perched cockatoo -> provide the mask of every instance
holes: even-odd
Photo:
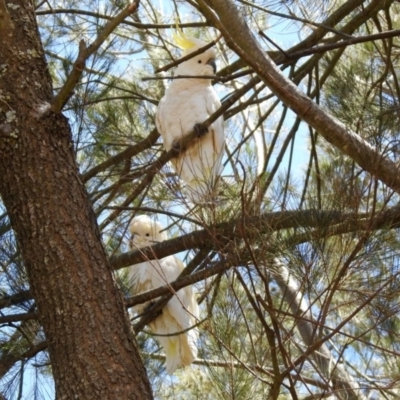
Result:
[[[224,152],[225,138],[223,116],[219,117],[208,129],[208,133],[200,130],[199,125],[218,109],[221,104],[211,83],[211,79],[197,78],[186,78],[184,79],[174,79],[166,91],[165,95],[159,103],[156,115],[156,126],[163,139],[163,143],[166,150],[170,150],[176,141],[190,132],[194,129],[198,132],[198,138],[184,151],[177,157],[171,160],[172,166],[180,177],[187,183],[189,198],[195,203],[209,202],[218,178],[222,172],[222,159]],[[180,64],[175,71],[175,76],[183,75],[198,76],[212,76],[216,73],[215,52],[212,48]],[[198,39],[188,37],[178,30],[174,37],[176,43],[183,51],[182,57],[187,55],[206,45],[206,43]]]
[[[198,321],[199,309],[192,287],[188,286],[175,293],[163,309],[161,314],[149,324],[150,328],[155,335],[159,334],[164,335],[183,331],[195,325]],[[136,294],[162,286],[176,279],[184,268],[183,262],[173,255],[161,259],[143,262],[129,267],[129,277],[132,283],[132,291]],[[190,365],[197,356],[197,348],[198,330],[194,328],[186,332],[173,336],[156,336],[164,349],[166,357],[166,369],[169,374],[173,374],[178,367]],[[139,249],[168,239],[167,235],[161,223],[151,220],[147,215],[141,215],[134,218],[129,226],[132,235],[131,244],[131,249]],[[150,303],[144,303],[134,308],[138,313],[142,313]]]

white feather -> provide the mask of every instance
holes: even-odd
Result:
[[[156,115],[156,126],[163,139],[165,149],[169,151],[175,142],[192,131],[195,125],[202,123],[219,108],[221,104],[213,87],[210,79],[189,78],[173,80],[159,104]],[[223,118],[219,117],[209,128],[208,132],[194,141],[192,145],[183,153],[171,161],[173,167],[182,180],[188,184],[190,199],[194,202],[200,202],[210,196],[214,189],[218,178],[222,172],[222,159],[224,152],[225,139]],[[214,75],[213,65],[209,64],[210,60],[215,60],[215,53],[212,48],[205,52],[179,65],[174,75],[190,75],[195,76]],[[197,50],[207,44],[197,39],[193,39],[197,45],[186,51],[185,55]]]
[[[188,286],[176,292],[161,312],[163,313],[152,321],[149,325],[153,333],[162,335],[176,333],[189,328],[196,324],[199,316],[198,305],[192,287]],[[129,267],[129,276],[132,283],[132,291],[136,294],[162,286],[176,279],[184,268],[183,262],[174,256],[169,256],[162,259],[143,262]],[[173,374],[175,370],[181,366],[190,365],[197,356],[197,348],[198,330],[194,328],[187,332],[173,336],[158,336],[157,339],[164,349],[166,357],[166,367],[168,374]],[[131,243],[131,248],[142,248],[168,239],[161,224],[152,220],[144,214],[133,219],[130,225],[130,229],[133,236]],[[134,308],[138,313],[142,313],[149,303],[145,303]]]

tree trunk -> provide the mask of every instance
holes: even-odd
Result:
[[[48,72],[31,2],[17,1],[10,3],[0,0],[0,193],[9,215],[24,261],[28,277],[48,343],[58,399],[141,399],[152,398],[149,382],[132,334],[121,296],[113,280],[112,271],[102,245],[94,214],[76,165],[68,122],[63,115],[51,112],[48,106],[52,98],[51,78]]]

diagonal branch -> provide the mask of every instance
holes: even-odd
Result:
[[[217,38],[204,46],[193,52],[172,62],[161,67],[153,72],[158,73],[166,71],[173,67],[174,67],[204,52],[215,45],[220,39],[223,36],[219,35]]]
[[[156,302],[150,307],[142,317],[134,326],[134,330],[137,334],[141,330],[149,323],[160,314],[162,310],[178,289],[176,289],[168,282],[166,286],[167,292]],[[178,277],[176,281],[174,286],[179,286],[179,282],[181,285],[183,280],[185,280],[185,284],[182,287],[188,286],[191,283],[187,283],[189,279],[184,279],[185,277],[195,279],[190,273],[207,257],[208,253],[208,249],[201,249],[196,255],[189,263],[186,267],[181,273]],[[206,273],[201,274],[200,280],[204,279],[222,271],[214,271],[210,275],[210,271],[206,271]],[[225,268],[226,269],[225,263],[221,263]],[[149,292],[155,292],[153,290]]]
[[[87,60],[91,55],[95,53],[108,37],[123,20],[137,10],[139,5],[139,1],[135,1],[129,5],[114,18],[108,22],[92,44],[87,47],[85,41],[81,40],[79,44],[79,49],[78,56],[74,64],[71,72],[63,86],[53,100],[51,106],[52,111],[58,113],[60,112],[71,96],[76,85],[79,81],[83,72]]]
[[[12,306],[23,302],[32,299],[32,295],[30,290],[23,290],[23,291],[10,295],[4,295],[4,296],[0,298],[0,309]]]
[[[301,91],[282,73],[258,44],[244,20],[240,15],[234,4],[229,0],[206,0],[216,13],[219,19],[204,5],[208,11],[206,16],[212,18],[217,27],[221,30],[229,47],[239,55],[257,74],[280,100],[289,107],[301,118],[321,134],[326,140],[352,159],[367,172],[384,183],[396,192],[400,194],[400,181],[399,166],[379,152],[368,142],[326,112]]]
[[[368,35],[356,37],[352,37],[348,39],[339,41],[339,42],[330,43],[323,45],[319,45],[309,48],[292,52],[283,51],[286,60],[296,59],[314,54],[328,52],[328,51],[357,44],[373,41],[381,40],[395,37],[400,36],[400,30],[390,30],[384,32]],[[259,34],[264,37],[266,37],[264,33],[260,31]]]
[[[92,168],[88,171],[83,174],[81,178],[84,183],[86,182],[100,172],[104,171],[109,167],[127,159],[131,158],[135,156],[144,150],[149,148],[156,143],[160,135],[158,133],[156,129],[153,129],[149,135],[144,139],[138,143],[130,146],[124,150],[117,154],[108,158],[108,159]]]
[[[314,320],[306,300],[297,283],[290,273],[288,268],[281,262],[275,258],[270,266],[270,270],[294,316],[298,317],[297,322],[297,328],[304,343],[308,348],[312,347],[316,341],[315,331],[313,322]],[[310,354],[316,363],[320,373],[328,382],[331,381],[340,399],[363,399],[361,391],[357,389],[358,385],[339,363],[335,362],[334,358],[326,344],[323,343]],[[256,299],[268,310],[268,306],[259,294]],[[336,368],[332,369],[333,364]]]
[[[29,359],[37,355],[38,353],[47,349],[48,345],[47,341],[42,341],[37,344],[33,345],[27,350],[21,354],[11,353],[5,357],[1,359],[0,364],[0,377],[2,377],[10,370],[13,365],[19,361]]]

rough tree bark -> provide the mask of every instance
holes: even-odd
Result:
[[[52,99],[51,79],[48,72],[31,2],[14,0],[13,3],[0,0],[0,191],[19,244],[40,318],[47,338],[58,399],[141,399],[152,398],[150,386],[132,334],[121,296],[113,280],[112,271],[102,244],[92,208],[78,173],[72,146],[70,130],[67,120],[62,114],[52,112],[48,106]]]

